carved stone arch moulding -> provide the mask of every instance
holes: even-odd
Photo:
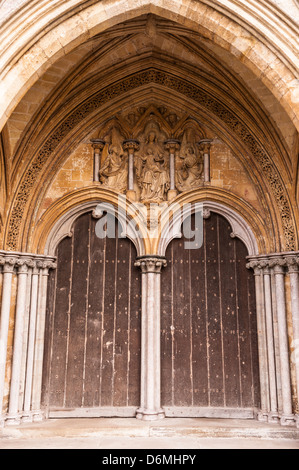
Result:
[[[75,221],[81,215],[88,212],[92,212],[93,217],[100,220],[105,214],[109,214],[114,217],[119,221],[122,231],[121,236],[129,238],[132,241],[136,248],[137,254],[136,256],[143,256],[145,253],[144,240],[139,231],[135,230],[135,225],[129,215],[125,207],[120,206],[116,207],[111,203],[99,200],[93,200],[80,204],[72,208],[60,217],[53,226],[48,235],[44,249],[44,253],[50,253],[55,256],[56,249],[59,243],[63,238],[73,236],[72,228]]]
[[[211,212],[214,212],[223,216],[230,224],[232,229],[231,236],[232,238],[237,237],[244,243],[248,251],[249,256],[259,255],[259,249],[256,237],[248,223],[236,211],[225,205],[211,200],[206,200],[199,202],[193,202],[185,205],[185,207],[177,205],[174,205],[173,214],[170,223],[165,225],[162,229],[158,247],[158,255],[165,256],[167,247],[173,238],[182,238],[182,224],[192,213],[199,212],[201,213],[203,218],[208,218]]]
[[[296,249],[297,241],[297,235],[290,202],[283,183],[278,171],[264,147],[258,142],[253,133],[231,110],[208,93],[192,83],[165,72],[153,68],[145,71],[138,72],[102,90],[79,106],[58,125],[37,152],[35,158],[28,166],[12,204],[10,216],[6,230],[5,249],[13,251],[18,251],[20,234],[26,206],[30,200],[32,190],[41,173],[46,162],[71,130],[78,125],[91,113],[96,111],[111,100],[145,85],[153,83],[159,86],[167,87],[193,101],[213,114],[219,119],[223,121],[227,126],[249,150],[261,168],[265,179],[270,187],[280,214],[284,240],[284,251],[292,251]]]

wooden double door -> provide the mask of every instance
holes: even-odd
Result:
[[[134,416],[140,403],[141,375],[141,272],[134,264],[137,251],[130,240],[118,237],[119,230],[116,222],[116,237],[100,239],[95,234],[96,221],[89,212],[76,219],[73,228],[73,237],[62,239],[57,250],[57,270],[52,272],[49,280],[43,386],[43,403],[51,416]],[[161,403],[168,416],[190,416],[199,416],[201,410],[235,410],[252,410],[259,405],[258,354],[254,286],[253,274],[246,269],[246,247],[238,238],[231,238],[231,227],[224,217],[213,213],[204,222],[203,246],[198,249],[184,249],[184,239],[175,239],[169,244],[166,255],[168,264],[161,274]]]
[[[162,377],[162,402],[168,416],[204,416],[253,417],[253,410],[259,407],[260,398],[255,291],[253,273],[246,268],[247,249],[240,239],[231,237],[232,229],[227,220],[220,215],[214,213],[203,221],[203,243],[199,249],[184,250],[185,238],[174,239],[168,247],[166,254],[168,264],[162,276],[161,335]],[[195,231],[195,221],[192,215],[191,226]]]
[[[133,244],[126,238],[119,238],[120,227],[115,223],[115,238],[98,238],[96,234],[96,220],[89,212],[76,219],[73,228],[73,237],[65,238],[59,243],[57,251],[57,271],[53,271],[49,280],[47,312],[48,319],[47,323],[44,371],[43,401],[51,416],[61,416],[65,415],[80,416],[107,415],[134,416],[140,397],[140,332],[141,310],[140,271],[134,265],[136,250]]]

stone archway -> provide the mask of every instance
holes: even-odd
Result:
[[[1,83],[1,94],[5,99],[2,106],[3,114],[0,121],[3,126],[16,104],[16,98],[20,99],[25,92],[49,66],[51,62],[85,41],[94,35],[122,21],[139,16],[144,13],[154,13],[183,23],[192,29],[199,26],[203,33],[244,61],[255,73],[261,75],[263,79],[293,118],[294,122],[298,124],[295,75],[292,73],[296,65],[291,47],[288,52],[291,59],[291,72],[279,58],[279,66],[284,70],[288,80],[287,84],[274,73],[270,64],[274,63],[294,41],[292,30],[288,28],[288,41],[280,42],[286,33],[286,26],[276,40],[279,47],[276,55],[266,46],[261,38],[270,36],[278,25],[265,8],[263,14],[267,15],[269,30],[265,34],[261,24],[265,27],[265,21],[256,16],[255,5],[250,5],[250,10],[246,9],[246,19],[249,23],[251,31],[258,31],[255,35],[250,34],[248,29],[242,27],[235,12],[235,5],[225,5],[221,2],[217,2],[217,7],[225,10],[228,19],[225,27],[219,26],[221,22],[221,14],[203,2],[199,3],[194,1],[183,4],[172,0],[166,8],[162,1],[156,2],[145,0],[140,6],[136,7],[136,2],[119,1],[116,8],[113,0],[107,4],[97,3],[86,8],[77,10],[77,2],[72,2],[72,6],[66,3],[63,18],[58,25],[53,21],[53,17],[59,20],[61,13],[61,5],[56,12],[50,3],[51,13],[47,10],[41,13],[28,10],[31,26],[31,36],[28,42],[28,30],[26,29],[27,37],[23,39],[27,47],[17,63],[11,68],[12,59],[21,48],[14,41],[10,34],[4,38],[6,52],[3,63],[3,73],[6,77]],[[17,16],[11,20],[14,25],[12,31],[23,29],[23,23]],[[49,31],[44,29],[50,14],[54,27]],[[11,83],[16,83],[12,94]],[[33,38],[39,38],[32,47]],[[238,5],[243,14],[242,5]]]

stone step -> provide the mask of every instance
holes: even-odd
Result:
[[[180,437],[196,438],[243,439],[279,439],[298,440],[299,449],[299,429],[295,427],[284,427],[277,424],[262,423],[254,420],[220,419],[188,418],[167,418],[160,421],[150,422],[140,421],[133,418],[69,418],[67,419],[51,419],[38,423],[25,423],[18,426],[6,426],[1,430],[0,438],[27,439],[58,437],[70,438],[81,437],[105,437],[109,436],[132,437],[159,437],[163,438]]]

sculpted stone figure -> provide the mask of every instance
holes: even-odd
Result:
[[[126,191],[127,187],[128,169],[127,156],[120,153],[118,147],[114,145],[111,145],[107,156],[102,166],[99,171],[99,177],[104,187],[114,189],[122,193]]]
[[[194,148],[192,144],[187,144],[185,148],[185,152],[179,156],[183,160],[181,168],[177,170],[177,181],[176,186],[179,191],[184,191],[193,189],[202,185],[203,165],[203,161],[202,157],[197,155]]]
[[[141,195],[141,202],[160,202],[164,200],[167,192],[169,188],[169,176],[166,168],[165,167],[165,163],[163,155],[155,155],[153,147],[149,147],[147,151],[147,155],[141,157],[144,164],[140,177]]]
[[[139,186],[141,189],[141,193],[140,198],[142,202],[149,202],[158,203],[164,201],[166,197],[166,194],[169,188],[169,172],[167,168],[163,153],[163,149],[161,144],[159,144],[155,130],[151,130],[148,135],[143,148],[143,153],[139,159],[136,170]]]

